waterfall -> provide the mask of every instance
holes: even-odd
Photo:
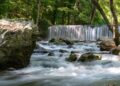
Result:
[[[85,25],[53,25],[55,26],[50,26],[49,29],[49,39],[56,38],[61,38],[70,40],[79,41],[97,41],[98,39],[107,38],[112,38],[113,36],[113,34],[112,33],[106,25],[101,26],[97,27],[93,27]],[[119,27],[119,33],[120,31],[120,25]]]

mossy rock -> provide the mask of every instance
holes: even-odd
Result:
[[[63,44],[65,42],[61,39],[57,39],[53,38],[50,40],[49,39],[49,43],[58,44]]]
[[[95,55],[92,53],[84,53],[86,54],[82,54],[78,60],[78,61],[83,62],[88,62],[97,60],[101,60],[101,57],[99,55]]]
[[[111,50],[111,53],[115,55],[120,55],[120,44],[119,46]]]
[[[73,52],[72,51],[68,58],[66,58],[66,60],[72,62],[77,61],[77,55]]]
[[[73,45],[75,43],[72,41],[60,38],[58,39],[53,38],[49,40],[49,43],[60,44],[64,44],[62,43],[69,45]]]
[[[74,44],[73,41],[67,40],[62,40],[68,45],[73,45]]]

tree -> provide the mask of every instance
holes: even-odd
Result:
[[[118,41],[120,41],[119,38],[118,23],[118,21],[116,13],[116,9],[115,9],[113,0],[109,0],[110,2],[110,9],[114,20],[113,29],[115,33],[114,39],[117,46],[118,45],[119,45],[120,42]]]
[[[109,21],[109,20],[106,15],[105,13],[98,2],[96,1],[98,0],[91,0],[93,4],[99,11],[106,22],[110,30],[113,32],[114,36],[115,37],[113,37],[116,44],[117,45],[119,45],[119,35],[118,26],[118,22],[116,13],[114,5],[113,0],[109,0],[111,13],[112,13],[112,16],[114,20],[115,25],[112,25]]]
[[[98,9],[101,14],[103,18],[106,22],[111,31],[113,32],[111,25],[111,23],[110,23],[108,18],[107,17],[105,13],[98,2],[95,0],[91,0],[93,5]]]

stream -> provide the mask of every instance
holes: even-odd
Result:
[[[101,52],[97,44],[98,43],[93,42],[87,43],[80,42],[76,42],[73,46],[74,47],[70,47],[67,45],[63,44],[57,45],[50,43],[47,42],[49,41],[39,41],[35,44],[37,44],[37,48],[35,48],[33,53],[31,56],[31,62],[29,66],[25,68],[18,70],[11,70],[5,71],[0,73],[0,86],[120,86],[120,60],[119,56],[109,54],[108,52]],[[76,52],[79,56],[84,53],[87,52],[93,52],[101,55],[102,56],[102,60],[89,62],[81,63],[83,62],[69,62],[65,60],[65,59],[69,57],[71,51],[72,51]],[[53,55],[52,56],[48,56],[48,55],[49,54],[44,51],[52,52]]]

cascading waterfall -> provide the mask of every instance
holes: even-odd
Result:
[[[49,39],[54,38],[62,38],[71,40],[82,41],[97,41],[98,39],[107,38],[112,38],[113,36],[112,32],[111,32],[107,26],[105,25],[98,27],[93,27],[85,25],[84,26],[82,25],[57,25],[49,27]]]

